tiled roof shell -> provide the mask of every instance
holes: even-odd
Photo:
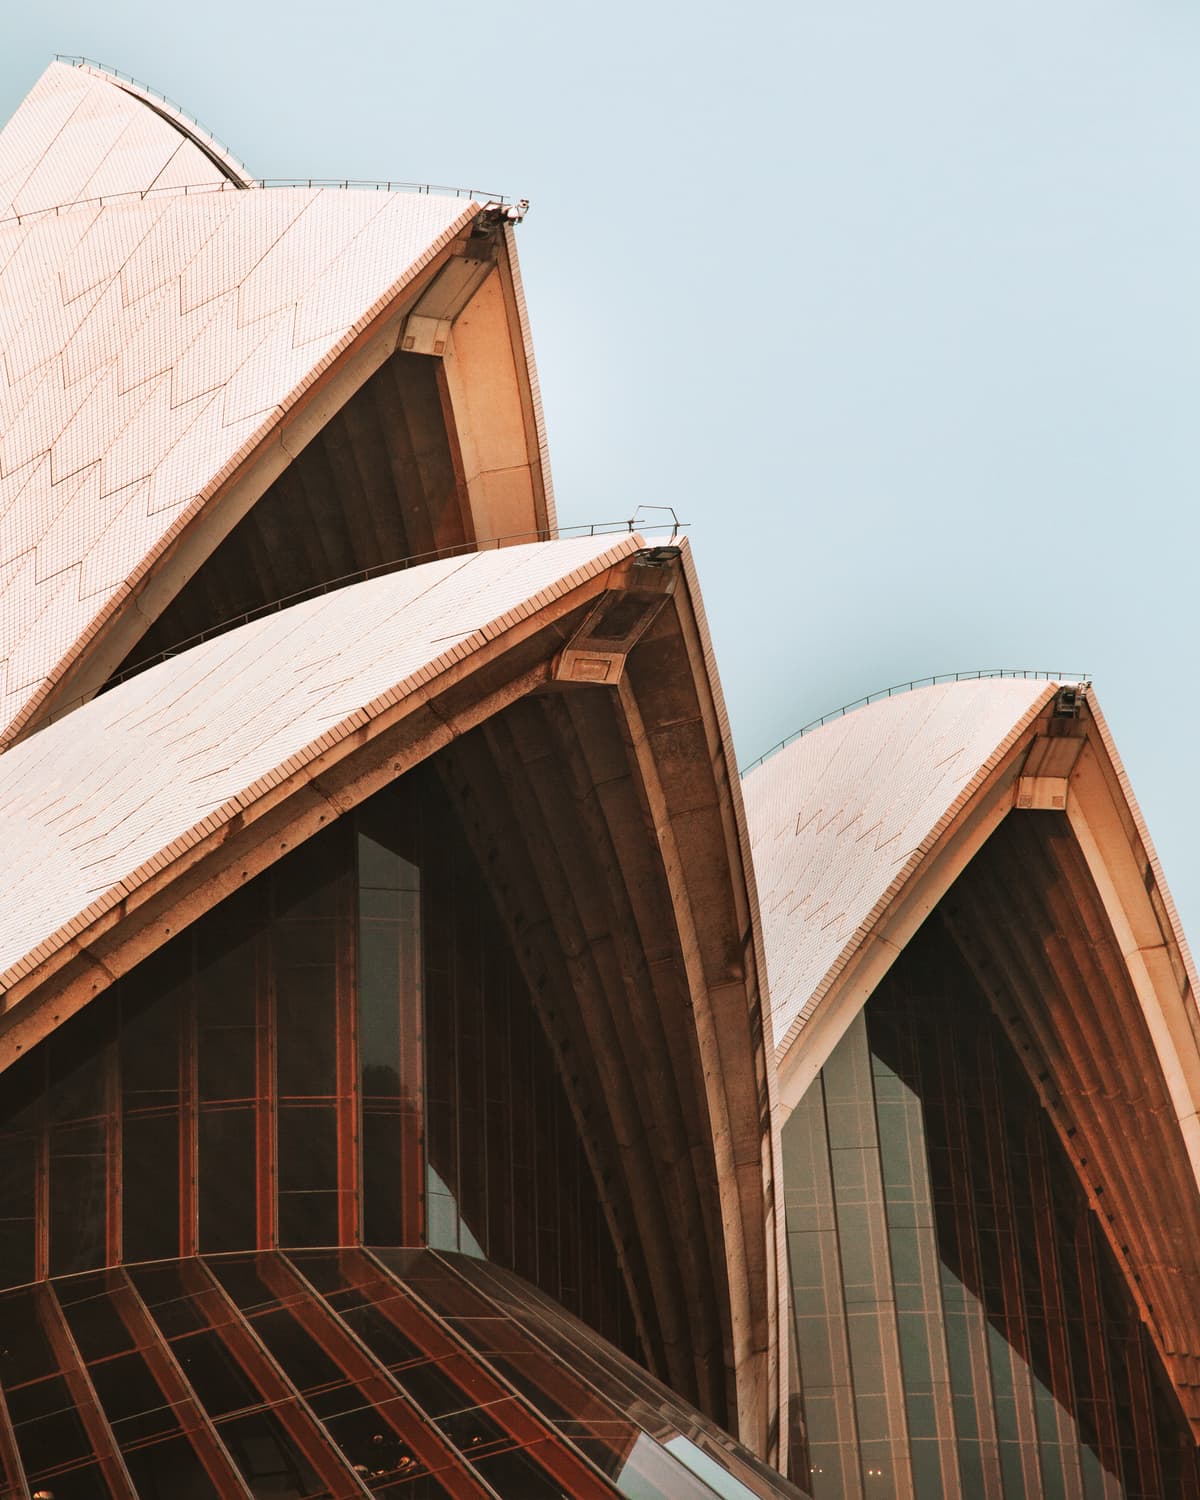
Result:
[[[145,671],[39,731],[0,756],[0,837],[7,895],[0,917],[0,989],[66,934],[115,904],[171,857],[251,804],[256,795],[436,675],[438,668],[468,654],[546,601],[606,569],[641,545],[639,536],[623,535],[518,546],[437,561],[343,588],[253,622]]]
[[[162,103],[150,100],[144,92],[92,67],[54,62],[49,66],[0,133],[0,219],[58,209],[83,201],[184,188],[214,188],[251,183],[240,164]]]
[[[37,127],[47,137],[70,97],[62,76],[82,78],[86,104],[97,90],[152,122],[145,129],[183,138],[147,106],[95,74],[54,65],[0,137],[0,166],[18,205],[33,206],[29,183],[41,174],[69,206],[0,221],[0,739],[11,733],[162,552],[324,369],[479,210],[475,203],[433,195],[310,189],[249,190],[157,191],[112,202],[76,201],[96,184],[48,166],[53,148],[29,174],[28,143]],[[108,137],[85,133],[60,152],[76,152],[101,171]],[[139,173],[122,168],[130,192]]]
[[[1055,684],[1018,678],[989,678],[926,687],[871,703],[806,734],[750,772],[742,781],[771,988],[775,1043],[781,1053],[791,1045],[814,1008],[887,905],[936,842],[937,836],[1055,691]]]

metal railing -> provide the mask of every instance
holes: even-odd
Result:
[[[159,101],[175,114],[192,125],[240,169],[245,170],[240,160],[226,144],[202,122],[160,91],[129,74],[87,56],[55,53],[54,60],[76,67],[86,67],[107,75],[121,83],[128,84],[142,93]]]
[[[42,217],[57,216],[86,207],[101,207],[123,203],[136,203],[157,195],[193,195],[247,191],[242,185],[224,180],[219,182],[152,187],[73,200],[66,203],[25,210],[0,219],[0,226]],[[253,179],[256,187],[277,190],[289,187],[326,188],[450,196],[465,201],[476,200],[484,206],[509,207],[509,199],[496,195],[483,196],[481,190],[451,187],[433,184],[402,183],[393,181],[368,183],[350,179],[331,180],[311,179]]]
[[[510,204],[506,196],[481,189],[409,181],[366,179],[277,178],[252,179],[258,188],[331,188],[345,190],[392,192],[404,192],[422,195],[447,196],[503,206]]]
[[[544,529],[461,543],[377,564],[325,581],[254,607],[211,626],[163,650],[133,664],[105,680],[104,691],[210,639],[257,619],[350,585],[433,561],[477,553],[523,542],[542,542],[587,537],[668,531],[673,540],[688,523],[679,522],[672,511],[673,522],[642,524],[635,516],[626,520],[586,523],[554,530]],[[670,507],[641,507],[646,510]]]
[[[122,71],[82,55],[55,54],[55,60],[74,66],[87,67],[130,86],[162,103],[183,120],[192,125],[239,169],[246,181],[147,190],[141,194],[122,194],[83,200],[62,207],[76,207],[86,203],[98,203],[142,196],[149,192],[184,192],[242,190],[249,184],[259,188],[332,188],[344,190],[398,192],[443,196],[507,206],[510,200],[504,195],[476,188],[400,180],[301,177],[253,178],[230,148],[205,125],[160,91]],[[46,213],[58,210],[48,208],[29,212]]]
[[[879,700],[904,694],[918,688],[954,682],[1002,678],[1068,683],[1085,683],[1090,681],[1089,674],[1033,669],[1008,669],[998,668],[944,673],[920,678],[879,690],[853,701],[814,720],[790,734],[739,770],[740,777],[744,777],[776,754],[807,734],[856,710]]]

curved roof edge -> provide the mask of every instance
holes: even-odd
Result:
[[[543,404],[526,298],[513,225],[506,223],[504,227],[504,239],[515,305],[517,324],[524,360],[524,374],[531,404],[535,438],[541,473],[541,484],[548,529],[552,535],[557,535],[558,523]]]
[[[79,680],[115,623],[129,611],[138,611],[138,600],[153,574],[218,500],[244,481],[250,492],[241,504],[246,510],[283,468],[398,345],[410,290],[474,220],[480,206],[471,200],[388,287],[314,363],[300,381],[271,410],[269,414],[212,475],[142,557],[40,682],[8,724],[0,728],[0,752],[6,751],[67,702],[80,702],[97,689],[128,650],[126,643],[116,644],[89,682]],[[348,387],[327,402],[309,400],[315,386],[342,374]]]
[[[768,1362],[768,1380],[778,1402],[778,1467],[783,1468],[788,1450],[789,1388],[785,1330],[788,1326],[790,1303],[785,1215],[782,1210],[783,1173],[780,1126],[782,1122],[768,970],[749,828],[741,780],[738,775],[733,736],[693,553],[685,542],[680,551],[695,622],[699,650],[717,724],[729,802],[747,902],[745,921],[755,972],[750,977],[759,999],[757,1023],[761,1029],[763,1052],[760,1088],[770,1126],[767,1132],[769,1178],[778,1186],[772,1199],[774,1255],[766,1259],[766,1300],[775,1312],[779,1334],[775,1346],[763,1352]]]
[[[775,757],[774,801],[755,795],[760,770],[746,779],[760,871],[773,877],[764,918],[773,982],[806,974],[787,952],[799,929],[817,927],[805,988],[778,1051],[783,1108],[793,1108],[906,946],[935,908],[1020,1057],[1112,1248],[1194,1432],[1200,1435],[1200,1025],[1194,967],[1163,872],[1107,724],[1086,687],[1050,683],[1016,714],[1007,702],[1008,727],[985,754],[978,746],[965,776],[941,775],[938,752],[970,739],[961,722],[947,734],[880,735],[877,704],[808,737],[806,780],[788,785],[788,750]],[[862,845],[882,824],[871,824],[872,797],[901,825],[874,848],[854,887],[862,912],[845,899],[847,860],[828,848],[845,838]],[[1004,695],[995,683],[950,685],[941,691],[977,713],[979,693]],[[820,803],[824,777],[855,789],[856,805],[829,810]],[[889,866],[883,852],[909,830],[916,847]],[[795,853],[808,833],[811,858],[787,868],[778,845]],[[819,964],[823,917],[833,961]],[[844,762],[830,773],[824,751]],[[854,927],[843,942],[837,918]]]
[[[826,997],[912,881],[1058,691],[1058,683],[996,678],[935,685],[866,705],[795,741],[745,775],[743,783],[771,983],[776,1053],[781,1067]],[[785,1096],[793,1102],[800,1096],[789,1088]]]
[[[208,130],[174,103],[150,87],[109,66],[82,56],[56,55],[56,61],[97,77],[135,98],[169,124],[208,158],[211,163],[232,183],[245,190],[258,186],[243,163]]]
[[[1089,697],[1089,707],[1138,837],[1142,843],[1156,890],[1162,902],[1193,996],[1200,998],[1200,985],[1197,981],[1197,972],[1189,944],[1153,840],[1107,721],[1096,699]]]
[[[642,545],[640,536],[625,536],[527,545],[432,562],[333,592],[244,626],[165,661],[73,711],[0,757],[0,822],[5,822],[6,884],[22,893],[6,912],[0,976],[0,1037],[18,1020],[13,1000],[40,987],[63,963],[188,867],[193,852],[277,802],[284,783],[306,784],[340,754],[357,748],[368,726],[482,653],[508,631],[601,574]],[[82,841],[77,852],[59,837],[62,859],[47,858],[50,818],[66,796],[74,798],[70,828]],[[236,708],[248,691],[263,692],[272,672],[287,669],[286,686],[267,696],[253,717]],[[345,639],[353,645],[330,656],[328,641]],[[336,621],[353,616],[356,629],[340,632]],[[52,923],[51,903],[70,915]],[[31,887],[37,867],[50,867]],[[176,783],[186,768],[186,791]]]
[[[624,858],[657,861],[677,924],[651,923],[684,987],[676,998],[663,974],[642,987],[645,1006],[676,1002],[692,1028],[675,1047],[677,1093],[703,1130],[677,1163],[654,1158],[654,1182],[668,1169],[694,1174],[696,1185],[675,1204],[675,1231],[698,1266],[700,1243],[715,1239],[714,1285],[685,1306],[704,1336],[693,1344],[706,1381],[728,1381],[728,1409],[748,1447],[775,1456],[786,1434],[785,1281],[781,1257],[774,1068],[754,917],[732,748],[686,544],[665,560],[635,532],[473,553],[356,584],[231,631],[124,682],[0,756],[0,837],[6,886],[19,894],[0,920],[1,1066],[21,1055],[169,938],[296,845],[422,760],[524,699],[540,703],[558,682],[561,703],[611,712],[635,813],[621,823]],[[615,649],[613,638],[588,633],[627,592],[643,612],[619,678],[589,676],[592,653]],[[662,690],[663,672],[696,703],[681,724],[678,692]],[[718,1209],[703,1220],[688,1216],[710,1191]]]

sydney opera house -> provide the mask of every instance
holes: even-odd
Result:
[[[1200,1496],[1200,1034],[1193,965],[1144,823],[1090,685],[1033,674],[979,674],[883,695],[798,737],[739,777],[690,549],[679,535],[626,526],[559,533],[515,240],[521,207],[469,193],[379,185],[264,184],[176,108],[123,77],[77,59],[52,63],[0,135],[0,1497],[53,1500],[349,1497],[682,1500],[1164,1500]]]

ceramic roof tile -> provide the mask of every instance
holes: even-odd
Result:
[[[241,187],[250,183],[243,169],[218,146],[163,102],[149,99],[135,87],[96,68],[52,62],[0,133],[0,220],[106,196],[140,195],[160,186],[219,188],[235,180]]]
[[[4,514],[3,536],[17,552],[0,551],[0,572],[42,536],[49,515],[57,527],[53,570],[53,606],[0,589],[0,664],[20,653],[20,667],[2,674],[0,730],[14,721],[122,591],[122,580],[157,555],[175,522],[224,477],[247,443],[288,406],[323,361],[422,264],[434,247],[470,220],[477,206],[447,197],[307,190],[212,192],[75,209],[60,216],[0,228],[0,478],[29,469]],[[100,496],[147,481],[142,506],[125,504],[98,519],[65,515],[53,488],[81,477],[97,466]],[[75,569],[76,592],[61,586],[63,569]],[[87,548],[103,544],[104,556],[89,562]],[[74,555],[60,543],[71,534],[79,540]]]
[[[438,561],[341,589],[239,628],[147,670],[43,729],[0,756],[0,882],[13,896],[0,909],[0,969],[12,970],[93,902],[100,906],[136,882],[138,869],[171,848],[185,848],[214,809],[248,804],[258,780],[278,779],[279,768],[303,764],[362,720],[363,710],[386,694],[401,695],[405,683],[530,598],[566,591],[577,577],[602,571],[641,544],[640,537],[624,535],[526,545]]]
[[[856,943],[893,881],[902,875],[974,780],[1054,690],[1045,681],[993,678],[931,686],[877,701],[805,735],[747,774],[742,785],[756,877],[770,985],[775,1038],[783,1050]]]

